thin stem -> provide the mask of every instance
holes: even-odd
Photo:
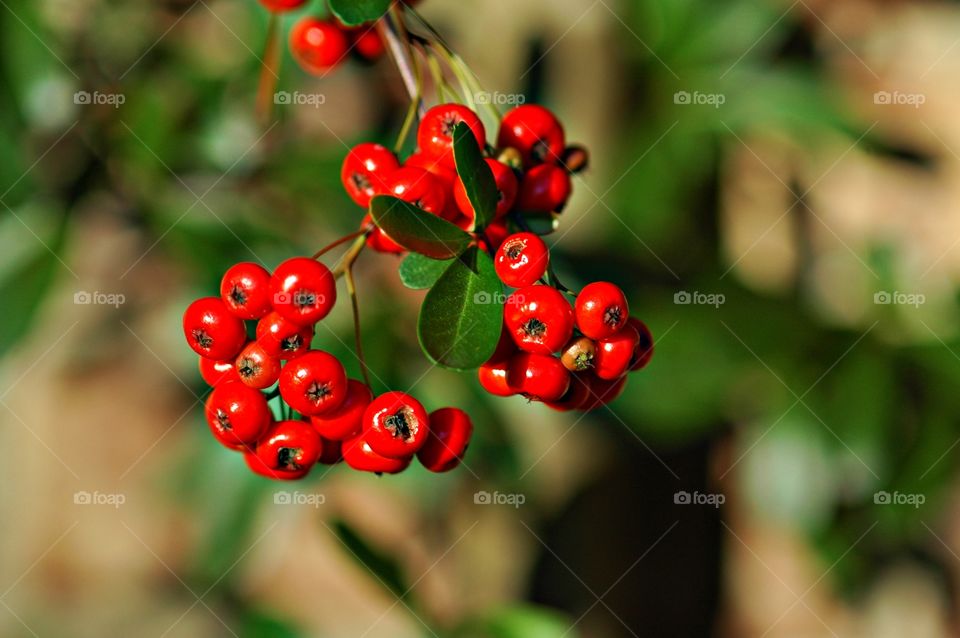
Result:
[[[334,248],[360,236],[366,234],[366,230],[362,229],[360,230],[340,238],[320,250],[313,255],[312,259],[318,259],[325,254]]]
[[[279,79],[279,72],[282,59],[279,32],[279,19],[276,13],[271,12],[267,29],[267,35],[261,68],[255,107],[258,120],[264,125],[269,122],[272,114],[277,83]]]
[[[364,229],[361,235],[355,238],[354,242],[343,256],[339,265],[332,271],[336,280],[344,275],[347,269],[351,268],[366,245],[367,234],[372,228]]]
[[[348,263],[344,272],[346,287],[351,300],[354,326],[355,342],[356,352],[360,363],[362,375],[367,386],[372,388],[370,380],[368,368],[363,354],[359,310],[359,303],[352,269],[353,263]]]
[[[405,39],[401,40],[399,34],[403,28],[402,20],[396,8],[392,7],[376,24],[377,31],[386,44],[393,60],[397,67],[410,98],[417,103],[417,110],[421,118],[426,110],[420,95],[417,78],[419,74],[416,70],[415,62]]]

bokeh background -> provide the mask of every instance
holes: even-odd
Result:
[[[267,18],[255,0],[1,0],[0,5],[0,435],[5,460],[0,465],[0,636],[475,637],[934,637],[958,635],[960,343],[956,278],[960,267],[960,6],[951,2],[631,0],[425,1],[420,10],[466,59],[490,94],[549,104],[593,155],[552,243],[561,276],[572,287],[600,277],[620,282],[658,340],[653,362],[609,409],[581,416],[482,395],[473,377],[431,368],[417,348],[414,323],[421,294],[401,288],[392,256],[364,255],[358,266],[365,344],[375,374],[396,388],[412,387],[429,409],[456,403],[470,410],[478,429],[464,468],[440,477],[417,468],[397,477],[362,476],[339,467],[296,485],[276,485],[248,474],[241,458],[216,446],[201,419],[203,385],[178,323],[189,300],[212,292],[226,266],[243,259],[274,265],[289,255],[310,252],[356,227],[361,214],[339,187],[338,168],[347,146],[365,140],[391,141],[402,121],[406,96],[388,59],[373,65],[350,63],[324,78],[307,77],[285,59],[279,89],[323,96],[322,104],[281,105],[264,127],[253,110]],[[314,343],[341,356],[354,376],[349,310],[342,303]],[[481,491],[509,496],[517,506],[475,503]]]

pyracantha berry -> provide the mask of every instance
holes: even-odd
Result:
[[[303,326],[311,325],[323,319],[334,307],[336,300],[336,287],[335,280],[330,270],[323,264],[309,257],[295,257],[285,261],[276,268],[271,279],[270,288],[274,310],[290,322]]]
[[[269,288],[270,274],[267,270],[258,264],[247,262],[243,262],[234,265],[227,271],[222,279],[220,288],[221,298],[231,312],[242,319],[259,319],[271,311],[271,301]]]
[[[498,193],[498,198],[495,218],[501,218],[509,212],[515,202],[518,190],[518,182],[513,170],[496,160],[487,158],[485,160],[493,175]],[[458,177],[454,183],[453,193],[456,204],[460,212],[472,220],[476,217],[473,207],[468,197],[462,181]]]
[[[366,384],[349,378],[346,397],[339,406],[318,416],[311,417],[311,422],[319,434],[327,439],[340,441],[357,436],[361,433],[364,413],[367,407],[373,400],[372,390]]]
[[[433,411],[429,416],[429,436],[424,444],[416,454],[422,465],[432,472],[445,472],[451,470],[460,464],[468,446],[473,432],[473,426],[469,417],[464,411],[457,408],[449,407]]]
[[[520,288],[507,298],[504,309],[504,320],[510,334],[519,348],[528,352],[543,354],[548,354],[559,351],[570,339],[574,325],[574,312],[562,293],[549,286],[543,285],[535,285]]]
[[[322,443],[320,435],[306,422],[298,420],[285,420],[274,423],[256,445],[255,454],[270,471],[305,476],[318,460],[322,452]]]
[[[199,368],[201,376],[208,385],[213,387],[229,381],[240,381],[235,368],[235,362],[231,360],[225,361],[217,361],[203,357],[199,357]]]
[[[363,418],[363,438],[376,453],[391,458],[403,458],[415,454],[423,445],[427,438],[429,431],[428,416],[421,403],[406,393],[393,391],[385,393],[377,397],[367,406]]]
[[[565,147],[565,139],[563,127],[554,114],[548,109],[542,106],[533,104],[523,104],[506,113],[501,122],[497,143],[499,147],[511,147],[517,149],[522,156],[526,166],[542,163],[556,163],[560,159]]]
[[[627,322],[629,315],[629,309],[626,298],[622,290],[614,284],[607,282],[594,282],[584,287],[576,298],[575,311],[577,326],[583,334],[593,339],[601,339],[611,336],[622,328]]]
[[[362,435],[361,436],[346,440],[341,445],[343,459],[347,465],[356,470],[370,472],[378,474],[396,474],[406,469],[411,463],[412,455],[402,458],[389,458],[374,451]]]
[[[533,400],[544,401],[557,401],[567,392],[570,382],[570,373],[563,365],[558,358],[544,354],[535,354],[523,352],[513,356],[509,362],[507,377],[509,385],[519,393]]]
[[[306,71],[315,75],[323,75],[339,64],[347,56],[349,49],[349,43],[347,37],[341,29],[332,21],[319,19],[314,17],[305,17],[298,21],[290,31],[290,49],[293,56],[300,66]]]
[[[447,199],[445,186],[436,175],[422,168],[411,166],[404,166],[389,174],[386,178],[386,188],[385,193],[417,206],[425,211],[441,216],[446,212]]]
[[[183,328],[186,339],[191,348],[200,355],[210,359],[219,360],[232,359],[246,343],[246,331],[242,320],[230,312],[225,303],[219,297],[207,297],[196,300],[188,306],[183,317]]]
[[[207,399],[205,406],[205,414],[208,424],[216,439],[226,446],[235,449],[241,449],[254,445],[266,430],[272,420],[272,415],[263,394],[238,382],[227,382],[216,386]]]
[[[640,341],[640,336],[636,329],[628,323],[620,330],[611,336],[597,341],[594,371],[597,377],[606,380],[614,380],[622,376],[628,371]]]
[[[546,402],[550,408],[563,412],[574,410],[584,410],[587,405],[593,400],[590,391],[589,382],[585,379],[585,375],[590,373],[579,374],[575,373],[570,375],[570,382],[569,389],[559,400]]]
[[[309,350],[314,334],[314,326],[301,326],[289,321],[276,312],[271,312],[259,321],[256,328],[256,338],[267,354],[282,360],[294,359]]]
[[[380,144],[370,143],[362,143],[352,148],[345,158],[341,168],[341,180],[347,193],[355,203],[364,208],[368,208],[371,198],[375,195],[385,193],[387,189],[385,177],[400,167],[399,161],[393,152]]]
[[[289,362],[282,369],[279,381],[280,394],[289,406],[302,415],[309,416],[319,415],[334,409],[342,403],[347,393],[347,380],[345,371],[341,363],[332,355],[323,351],[313,350]]]
[[[572,188],[569,174],[560,167],[550,164],[543,164],[531,168],[524,176],[520,182],[516,205],[519,210],[529,212],[561,212],[570,196]]]
[[[548,249],[544,241],[537,235],[527,232],[512,234],[501,244],[494,257],[495,271],[503,283],[514,288],[519,288],[532,285],[544,276],[548,265],[549,255]]]
[[[456,126],[461,122],[466,123],[481,149],[485,146],[486,134],[483,124],[477,115],[471,110],[463,105],[450,103],[438,105],[428,110],[422,119],[418,131],[418,145],[422,152],[442,163],[449,168],[455,168],[455,162],[453,150],[453,136]]]
[[[281,369],[280,361],[277,357],[269,355],[259,341],[252,341],[240,352],[235,361],[235,370],[242,383],[254,389],[264,389],[270,387],[278,380]]]

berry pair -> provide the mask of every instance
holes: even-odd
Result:
[[[322,76],[337,67],[353,52],[363,60],[374,61],[384,53],[384,45],[378,33],[369,25],[362,25],[358,27],[346,27],[334,18],[324,19],[313,17],[304,17],[295,23],[290,33],[289,44],[292,55],[302,69],[310,74]]]

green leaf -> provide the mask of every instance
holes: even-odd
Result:
[[[402,282],[406,287],[413,289],[427,289],[433,286],[443,273],[451,265],[451,260],[436,260],[417,253],[411,253],[404,259],[399,268],[399,275]]]
[[[493,174],[483,157],[472,131],[467,124],[460,122],[455,128],[453,137],[454,141],[454,150],[457,172],[463,184],[468,198],[475,212],[475,228],[480,231],[494,219],[499,198],[499,194]]]
[[[422,348],[431,361],[450,369],[467,370],[477,368],[493,354],[501,332],[503,298],[502,285],[494,270],[493,262],[487,253],[478,251],[475,247],[452,262],[424,299],[418,322],[418,335]]]
[[[341,22],[348,26],[357,26],[367,22],[375,21],[385,14],[390,4],[390,0],[329,0],[329,5],[331,10]]]
[[[333,523],[334,532],[347,548],[351,558],[357,560],[365,570],[374,574],[379,582],[397,597],[404,598],[409,588],[404,584],[401,570],[392,553],[381,552],[371,546],[354,530],[345,522],[338,520]]]
[[[453,224],[402,200],[391,196],[375,196],[371,202],[370,212],[375,223],[393,240],[407,249],[435,259],[448,259],[463,253],[471,242],[471,236]]]

